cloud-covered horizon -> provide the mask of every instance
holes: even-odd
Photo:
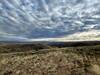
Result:
[[[43,39],[43,41],[46,37],[46,39],[53,38],[65,37],[67,41],[67,37],[69,40],[73,40],[77,39],[73,37],[77,36],[79,37],[77,38],[83,40],[88,40],[86,39],[88,38],[84,37],[83,33],[89,33],[89,35],[87,35],[87,37],[89,36],[90,39],[94,39],[95,38],[100,37],[100,0],[0,0],[0,40],[26,40]],[[97,35],[95,37],[93,36],[92,38],[92,32]],[[78,36],[79,32],[83,36]],[[73,39],[68,37],[72,37],[74,38]],[[76,36],[73,36],[74,35]],[[82,37],[84,38],[81,38]]]

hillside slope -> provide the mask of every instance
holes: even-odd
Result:
[[[54,48],[50,47],[49,49],[42,49],[38,50],[32,49],[34,50],[28,51],[28,50],[24,52],[23,50],[19,52],[9,52],[9,51],[6,53],[0,53],[0,75],[100,75],[100,45],[96,45],[98,46],[91,46],[75,47],[58,48]],[[19,49],[21,50],[20,47]]]

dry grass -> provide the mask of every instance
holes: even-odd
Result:
[[[25,52],[20,54],[18,53],[6,53],[0,54],[0,75],[100,75],[100,46],[93,46],[89,47],[84,47],[62,48],[53,48],[49,49],[46,51],[45,49],[40,51],[38,51],[35,53],[30,52],[28,53]]]

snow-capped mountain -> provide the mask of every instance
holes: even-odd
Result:
[[[62,38],[66,38],[65,40],[86,40],[89,35],[89,38],[94,40],[95,38],[100,37],[100,0],[0,0],[0,40],[10,40],[8,39],[16,40],[14,39],[23,40],[30,40],[37,39],[42,39],[46,40],[44,38],[48,39],[59,38],[60,40],[60,36]],[[97,34],[95,36],[93,35],[92,34],[93,31],[93,34]],[[88,33],[88,35],[86,34],[83,33]],[[100,38],[98,39],[99,41],[100,39]],[[77,35],[77,39],[76,37]],[[83,36],[87,36],[85,37]],[[82,36],[79,36],[80,35]]]

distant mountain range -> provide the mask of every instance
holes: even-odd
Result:
[[[78,47],[79,46],[79,47],[82,47],[82,46],[95,46],[95,45],[100,45],[100,41],[67,41],[67,42],[58,42],[58,41],[34,41],[34,42],[27,42],[27,41],[24,41],[22,42],[22,41],[0,41],[0,47],[5,48],[7,47],[6,51],[8,48],[12,48],[12,49],[17,47],[18,48],[21,47],[23,51],[23,46],[26,50],[27,48],[31,48],[31,49],[33,48],[33,49],[46,49],[46,48],[55,48],[55,47],[64,48],[64,47]],[[13,47],[13,48],[12,48]]]

